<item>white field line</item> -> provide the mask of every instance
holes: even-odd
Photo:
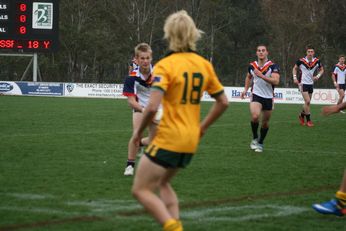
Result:
[[[82,214],[78,212],[69,212],[67,211],[54,209],[37,207],[29,207],[11,206],[0,206],[0,211],[24,212],[33,213],[52,214],[64,215],[71,216],[77,216]]]
[[[131,132],[132,130],[130,127],[129,129],[115,130],[104,130],[94,131],[96,130],[91,131],[79,132],[81,131],[71,132],[56,132],[36,133],[22,133],[4,134],[0,134],[0,138],[4,138],[23,137],[29,137],[36,136],[40,137],[47,136],[66,135],[84,135],[101,134],[114,133],[118,133]]]
[[[3,195],[9,197],[13,197],[18,199],[29,200],[42,200],[55,198],[55,196],[48,194],[40,194],[22,193],[0,193],[0,195]]]
[[[249,145],[251,140],[249,140],[249,144],[243,145],[243,147],[239,147],[239,146],[234,147],[215,145],[207,144],[209,145],[203,144],[203,143],[199,145],[201,150],[201,147],[210,147],[214,149],[226,149],[229,151],[237,150],[239,151],[250,150],[250,149]],[[299,150],[287,149],[267,148],[264,144],[264,152],[267,150],[276,152],[281,153],[309,153],[316,154],[316,150],[311,151],[309,150]],[[337,155],[342,154],[345,152],[343,151],[326,151],[320,150],[319,149],[318,154],[333,155]]]
[[[286,205],[269,205],[255,205],[233,206],[199,208],[198,208],[181,211],[181,218],[187,222],[199,222],[197,223],[214,221],[229,222],[240,222],[252,220],[256,220],[275,217],[282,217],[299,214],[310,210],[308,208]],[[0,206],[0,211],[9,211],[63,215],[70,216],[93,215],[100,215],[100,213],[106,216],[118,211],[123,211],[136,210],[142,208],[138,203],[132,200],[101,200],[87,201],[72,201],[62,202],[70,207],[67,209],[60,209],[37,207],[7,206]],[[13,196],[19,199],[26,200],[39,200],[55,198],[53,195],[27,194],[13,193],[6,193],[6,195]],[[125,219],[145,220],[152,218],[148,215],[128,216],[119,216],[115,215],[116,218]]]
[[[143,207],[137,203],[133,201],[127,200],[97,200],[95,201],[72,201],[66,202],[67,205],[71,207],[75,206],[80,207],[85,207],[90,210],[91,213],[101,213],[110,212],[125,211],[139,209]]]
[[[275,217],[283,217],[297,214],[302,213],[309,210],[306,208],[287,205],[257,205],[251,206],[247,205],[245,206],[235,206],[216,208],[209,208],[201,210],[195,210],[183,212],[181,214],[182,218],[188,219],[192,219],[194,221],[199,222],[208,221],[206,222],[215,221],[238,222],[261,219]],[[248,213],[244,215],[236,215],[234,212]],[[263,210],[271,210],[264,213]],[[224,214],[228,212],[230,213],[228,216]],[[255,210],[259,210],[256,214]],[[222,215],[218,215],[218,213],[222,213]]]

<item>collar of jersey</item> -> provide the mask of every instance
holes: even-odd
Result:
[[[165,57],[169,56],[176,53],[194,53],[198,54],[199,53],[190,49],[188,51],[184,52],[178,52],[170,50],[165,54]]]
[[[152,73],[153,69],[153,67],[154,66],[150,65],[150,76],[149,74],[148,78],[145,78],[143,74],[140,72],[139,67],[132,71],[135,73],[135,76],[140,78],[144,81],[147,81],[150,77]]]

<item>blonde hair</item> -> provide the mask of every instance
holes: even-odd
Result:
[[[137,57],[139,56],[139,52],[148,52],[152,53],[152,50],[149,44],[145,43],[141,43],[137,45],[134,50],[136,58]]]
[[[196,51],[196,43],[198,39],[200,39],[202,33],[204,33],[197,28],[192,18],[188,14],[185,10],[182,10],[172,14],[166,19],[164,27],[164,38],[168,40],[169,44],[169,49],[175,52],[186,52],[190,50]]]

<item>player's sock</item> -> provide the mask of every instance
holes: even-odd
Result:
[[[300,114],[303,119],[305,115],[306,115],[304,111],[300,111],[302,112]]]
[[[134,167],[135,165],[135,160],[129,160],[128,158],[127,162],[127,166],[130,166]]]
[[[310,118],[310,114],[306,114],[306,118],[308,122],[309,121],[312,120]]]
[[[251,120],[251,126],[253,135],[253,139],[257,139],[258,137],[258,133],[257,132],[259,124],[258,122],[252,122]]]
[[[183,231],[183,227],[181,222],[178,220],[172,219],[170,219],[166,221],[163,226],[163,231]]]
[[[269,127],[267,128],[263,128],[263,126],[260,130],[260,138],[258,143],[261,144],[263,144],[263,142],[266,136],[269,129]]]
[[[336,193],[336,198],[338,203],[338,207],[339,205],[341,209],[346,209],[346,193],[342,192],[343,191],[339,191],[337,192]]]

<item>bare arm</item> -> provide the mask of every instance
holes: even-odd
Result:
[[[327,116],[337,113],[339,113],[341,109],[342,110],[346,108],[346,102],[344,102],[338,105],[326,106],[325,105],[322,109],[322,115]]]
[[[135,142],[139,142],[139,139],[145,128],[150,124],[158,109],[161,102],[161,100],[163,96],[163,92],[159,90],[153,90],[150,95],[149,102],[148,106],[146,107],[144,111],[142,120],[138,130],[134,131],[134,134],[132,138],[134,141]]]
[[[204,135],[209,126],[215,122],[222,114],[227,108],[229,103],[228,100],[228,99],[225,93],[223,93],[215,97],[216,102],[213,105],[209,112],[206,116],[202,122],[200,127],[201,131],[201,137]]]
[[[299,83],[297,78],[298,66],[295,64],[292,70],[293,78],[294,83],[298,85]]]
[[[251,74],[247,73],[245,80],[245,83],[244,90],[241,94],[241,99],[244,99],[247,92],[250,86],[251,81],[252,77]]]
[[[324,69],[323,66],[321,66],[317,75],[312,78],[315,80],[315,81],[319,79],[323,74],[324,73]]]
[[[333,72],[332,75],[332,77],[331,75],[333,82],[334,86],[337,88],[338,88],[338,85],[336,81],[336,76]]]

